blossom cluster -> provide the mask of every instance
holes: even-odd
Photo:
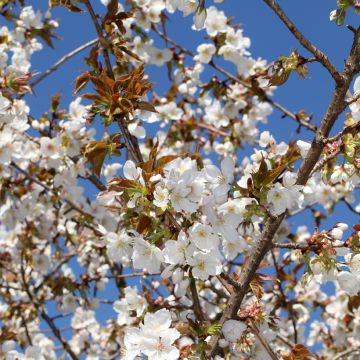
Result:
[[[277,85],[282,85],[275,67],[286,64],[284,57],[272,64],[251,55],[251,42],[245,31],[222,11],[222,1],[178,0],[135,0],[130,3],[101,0],[103,13],[93,16],[100,40],[92,44],[85,64],[89,68],[75,80],[76,97],[64,111],[60,95],[54,95],[42,116],[34,117],[28,103],[38,76],[31,67],[31,56],[53,42],[58,24],[52,17],[53,8],[64,5],[69,11],[94,13],[91,1],[51,1],[46,13],[12,0],[0,5],[9,24],[0,28],[0,356],[5,359],[55,359],[67,356],[73,359],[191,359],[195,358],[236,359],[299,358],[321,357],[328,360],[350,347],[356,350],[360,345],[360,310],[358,296],[360,289],[360,224],[333,221],[330,217],[340,203],[358,215],[360,211],[356,192],[360,184],[359,128],[360,114],[360,76],[354,79],[346,110],[345,130],[325,140],[322,152],[304,182],[303,165],[314,153],[314,144],[302,137],[303,129],[317,130],[303,111],[290,116],[300,127],[296,141],[277,141],[276,130],[268,121],[275,107],[289,116],[289,112],[272,100]],[[192,29],[200,41],[194,53],[167,36],[168,19],[175,13],[192,17]],[[146,74],[153,64],[168,74],[167,90],[158,95]],[[305,74],[304,59],[295,51],[290,59],[298,58],[292,71]],[[260,247],[272,224],[280,226],[267,240],[264,253]],[[228,306],[236,301],[240,293],[244,299],[233,314],[229,315]],[[297,214],[306,214],[316,225],[303,225]],[[247,271],[259,253],[262,257],[253,270]],[[333,283],[334,294],[322,285]],[[92,83],[94,93],[83,92]],[[315,308],[320,314],[315,321],[312,312]]]

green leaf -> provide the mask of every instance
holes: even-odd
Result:
[[[216,323],[215,323],[211,325],[207,328],[207,333],[210,335],[216,335],[220,334],[222,327],[220,324]]]

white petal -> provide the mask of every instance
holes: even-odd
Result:
[[[234,160],[230,157],[226,157],[222,160],[221,165],[221,170],[223,174],[227,177],[233,177],[235,166]]]
[[[224,323],[224,324],[222,328],[222,331],[226,340],[233,342],[236,342],[238,338],[242,335],[242,333],[246,330],[247,326],[242,322],[234,320],[229,320]]]
[[[125,178],[129,180],[136,180],[138,176],[138,174],[134,162],[128,159],[124,165],[124,166],[123,170]]]
[[[199,13],[198,12],[196,13],[195,14],[193,19],[195,28],[197,30],[201,30],[204,26],[204,25],[206,18],[207,14],[205,9]]]
[[[354,87],[353,88],[355,93],[356,93],[360,92],[360,76],[358,76],[355,81],[354,83]]]

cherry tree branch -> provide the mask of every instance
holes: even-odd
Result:
[[[353,354],[359,353],[360,355],[360,346],[356,347],[352,347],[336,355],[333,359],[334,360],[348,359],[348,355]]]
[[[194,308],[194,312],[198,320],[203,322],[205,319],[204,315],[202,311],[196,286],[196,282],[193,276],[191,274],[190,279],[190,290],[192,295]]]
[[[309,123],[295,114],[290,111],[280,104],[274,101],[270,98],[264,93],[263,101],[267,102],[282,112],[286,116],[297,122],[302,126],[312,131],[316,131],[316,126]],[[231,80],[242,85],[248,89],[253,91],[253,86],[247,82],[233,75],[229,72],[224,69],[220,66],[214,63],[214,61],[210,61],[209,65],[230,80]],[[163,33],[153,24],[152,28],[165,42],[169,43],[179,49],[183,53],[193,57],[196,55],[186,48],[176,42],[167,36]]]
[[[41,315],[43,319],[48,325],[57,339],[59,340],[65,350],[70,356],[73,360],[79,360],[79,359],[71,348],[69,344],[67,342],[63,337],[60,330],[57,327],[52,319],[48,316],[44,310],[42,310]]]
[[[357,93],[352,97],[347,99],[346,101],[346,105],[348,106],[355,102],[358,102],[356,101],[360,100],[360,92],[358,93]]]
[[[60,342],[62,344],[63,348],[69,355],[73,360],[79,360],[79,359],[72,349],[68,343],[63,337],[60,330],[57,327],[53,320],[46,313],[44,309],[41,309],[40,315],[45,321],[49,326],[55,336]],[[37,301],[36,297],[31,292],[28,285],[25,274],[25,270],[23,264],[24,259],[22,254],[21,259],[20,274],[22,282],[29,299],[37,311],[40,310],[40,305]]]
[[[33,82],[30,83],[31,88],[33,88],[45,78],[58,69],[62,64],[87,48],[93,45],[97,42],[100,41],[96,38],[84,44],[72,51],[65,55],[55,63],[47,70],[33,81]]]
[[[297,343],[298,339],[298,333],[296,324],[296,320],[292,305],[290,305],[288,312],[293,326],[294,334],[294,342]],[[280,275],[280,269],[277,262],[274,250],[271,250],[271,254],[276,273],[276,279],[279,279]],[[282,287],[282,285],[280,281],[279,280],[278,286],[282,299],[286,299],[286,295]]]
[[[340,74],[325,54],[312,44],[299,30],[295,25],[288,17],[284,12],[280,6],[273,0],[263,0],[275,13],[300,43],[303,47],[313,54],[318,61],[326,68],[336,82],[342,82],[342,78]]]
[[[358,215],[360,214],[360,211],[357,211],[344,197],[342,200],[348,208],[349,210]]]
[[[359,121],[345,128],[341,131],[335,135],[324,140],[325,143],[331,143],[337,140],[343,136],[354,131],[359,131],[360,129],[360,121]]]
[[[278,358],[266,340],[257,327],[253,319],[249,318],[250,325],[249,325],[252,331],[256,336],[257,337],[264,348],[269,355],[271,359],[276,360],[278,360]]]
[[[283,335],[277,334],[276,333],[276,337],[285,344],[291,349],[295,347],[296,344],[282,336]]]
[[[101,28],[99,24],[95,13],[91,4],[90,0],[84,0],[85,5],[87,8],[98,35],[98,39],[101,45],[102,45],[103,53],[104,58],[108,75],[114,79],[114,74],[113,72],[111,63],[109,53],[106,46],[106,42],[104,40],[103,33]]]
[[[346,61],[344,70],[341,76],[341,81],[337,81],[333,96],[326,112],[322,120],[306,157],[298,170],[297,185],[305,185],[325,146],[324,139],[328,136],[330,131],[341,112],[343,112],[346,95],[352,80],[357,72],[357,65],[360,59],[360,26],[356,32],[350,53]],[[221,326],[228,320],[236,317],[237,313],[244,298],[251,280],[255,274],[258,267],[268,251],[271,247],[274,236],[286,215],[286,212],[277,216],[269,216],[265,223],[265,226],[262,235],[250,253],[249,260],[244,264],[238,280],[239,286],[231,297],[223,313],[219,322]],[[212,336],[209,342],[210,348],[208,354],[211,358],[217,353],[218,343],[221,334],[217,334]],[[273,1],[263,0],[272,4],[275,3]]]
[[[334,152],[329,155],[318,161],[312,170],[311,175],[311,176],[321,169],[329,162],[333,159],[337,157],[338,153],[339,155],[341,151],[341,147],[338,147]]]
[[[55,196],[59,196],[58,195],[55,191],[45,184],[35,178],[28,173],[24,170],[19,167],[16,163],[12,162],[11,161],[11,166],[21,173],[28,179],[33,182],[37,184],[43,188],[47,191],[55,195]],[[93,216],[82,209],[70,200],[66,199],[67,198],[62,198],[63,201],[69,205],[75,210],[81,214],[86,217],[93,218]]]

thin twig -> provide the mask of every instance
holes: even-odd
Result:
[[[21,315],[22,322],[25,329],[25,332],[27,340],[29,344],[30,345],[32,346],[33,345],[31,337],[29,331],[26,320],[25,319],[23,315]]]
[[[64,349],[70,356],[74,360],[79,360],[79,359],[70,346],[63,337],[60,330],[57,327],[54,322],[46,313],[43,308],[40,313],[42,318],[46,321],[56,338],[60,341]],[[20,275],[26,292],[29,298],[36,310],[40,310],[40,306],[34,294],[32,294],[29,288],[28,283],[26,279],[25,273],[24,264],[23,265],[24,259],[23,254],[21,254],[21,258]]]
[[[56,196],[59,196],[55,191],[48,186],[32,176],[24,170],[19,167],[16,163],[12,162],[11,161],[11,166],[24,175],[25,175],[26,178],[42,187],[43,188],[47,191]],[[62,198],[63,201],[69,205],[75,210],[81,214],[86,217],[93,218],[93,216],[85,211],[79,207],[74,203],[72,201],[65,198]]]
[[[348,208],[349,210],[358,215],[360,215],[360,211],[357,211],[344,197],[342,200]]]
[[[249,318],[249,325],[252,331],[256,336],[257,337],[264,348],[269,355],[271,359],[276,360],[278,360],[278,358],[266,340],[257,327],[253,319]]]
[[[287,339],[281,335],[280,334],[276,334],[276,337],[285,344],[291,349],[295,347],[296,344]]]
[[[351,354],[358,353],[360,354],[360,346],[356,346],[358,347],[352,347],[336,355],[332,360],[338,360],[345,359],[349,358],[347,356]]]
[[[319,62],[326,68],[333,78],[337,83],[342,83],[342,77],[335,67],[330,61],[327,56],[310,42],[299,30],[295,25],[288,17],[284,12],[280,6],[273,0],[263,0],[275,13],[300,43],[301,45],[314,55]]]
[[[314,167],[311,173],[311,176],[324,167],[324,166],[338,155],[339,155],[341,151],[341,147],[339,146],[338,148],[329,155],[318,161]]]
[[[48,316],[44,310],[41,311],[41,316],[45,321],[51,329],[56,338],[59,340],[65,350],[70,356],[73,360],[80,360],[63,337],[60,330],[57,327],[52,319]]]
[[[97,38],[86,43],[72,51],[65,55],[54,64],[51,67],[38,77],[32,82],[30,84],[31,88],[33,88],[40,82],[49,75],[56,70],[64,63],[68,60],[82,51],[87,48],[93,45],[97,42],[99,42]]]
[[[346,95],[353,78],[357,73],[357,65],[360,59],[360,26],[356,31],[350,53],[346,60],[345,66],[342,76],[342,81],[336,85],[334,93],[326,112],[322,120],[306,157],[302,163],[298,172],[297,185],[305,185],[325,146],[323,140],[327,137],[335,122],[343,110]],[[286,215],[286,212],[277,216],[270,216],[266,219],[264,229],[260,238],[254,245],[247,262],[243,266],[238,281],[240,286],[231,297],[219,321],[221,326],[229,319],[235,318],[245,296],[248,287],[258,267],[268,251],[271,248],[273,239],[281,224]],[[218,350],[218,343],[220,335],[216,334],[211,337],[207,354],[210,358],[215,356]],[[269,0],[268,2],[272,3],[274,2]]]
[[[355,102],[358,102],[356,101],[360,100],[360,92],[355,94],[354,95],[354,96],[350,98],[349,97],[346,101],[346,105],[348,106]]]
[[[53,270],[46,275],[45,275],[43,280],[42,281],[34,290],[34,294],[36,295],[41,288],[45,285],[47,281],[53,277],[59,269],[73,257],[76,256],[76,253],[68,253],[70,254],[65,254],[63,259],[53,268]]]
[[[324,140],[325,143],[331,143],[338,140],[340,138],[345,135],[354,131],[359,131],[360,129],[360,121],[359,121],[345,128],[341,131],[335,135]]]
[[[190,289],[192,296],[194,308],[194,312],[196,316],[196,317],[199,321],[203,322],[205,319],[204,315],[202,311],[196,286],[196,282],[194,278],[191,273],[190,278]]]
[[[90,2],[90,0],[84,0],[85,6],[86,6],[88,10],[95,28],[98,35],[98,38],[103,50],[103,54],[106,66],[107,71],[109,76],[114,79],[114,75],[108,51],[105,45],[104,44],[104,39],[102,30],[98,22],[96,15]]]
[[[287,109],[283,106],[276,102],[271,99],[264,93],[263,99],[262,100],[269,103],[273,106],[279,110],[285,115],[299,123],[301,125],[312,131],[316,131],[316,126],[309,123],[303,119],[299,118],[298,116]],[[220,66],[214,63],[214,61],[210,61],[209,65],[230,80],[231,80],[242,85],[248,89],[253,91],[253,86],[247,82],[242,80],[238,77],[234,76],[229,72],[224,69]],[[163,33],[153,24],[152,28],[161,38],[165,40],[165,42],[169,43],[179,49],[182,53],[187,54],[192,57],[196,56],[194,53],[184,47],[168,37]]]
[[[289,316],[293,326],[294,334],[294,342],[297,343],[298,335],[296,323],[296,320],[294,312],[292,305],[290,305],[288,312],[289,312]],[[280,277],[280,269],[276,260],[276,257],[273,249],[271,252],[273,262],[276,272],[276,278],[279,279]],[[281,296],[284,300],[287,299],[286,295],[282,287],[282,283],[280,282],[279,281],[278,286],[279,290],[281,294]]]

